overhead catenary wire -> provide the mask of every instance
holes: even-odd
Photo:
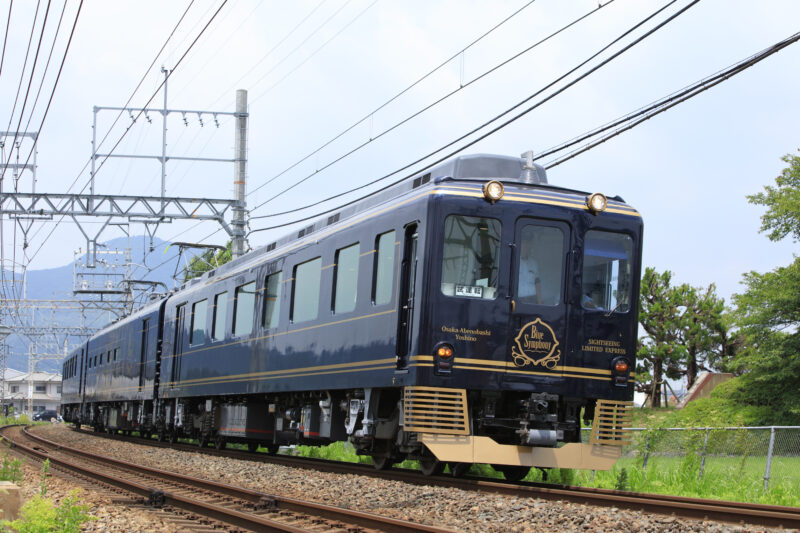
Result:
[[[58,36],[66,9],[66,1],[62,7],[62,8],[58,23],[57,24],[49,54],[43,70],[41,81],[33,104],[25,128],[21,131],[27,131],[33,118],[42,90],[45,84],[47,74],[52,57],[54,51],[57,43]]]
[[[674,0],[646,17],[574,67],[554,80],[517,103],[464,134],[427,154],[404,166],[367,183],[294,210],[255,217],[250,217],[250,220],[267,218],[289,214],[299,210],[310,208],[340,197],[369,187],[420,164],[484,129],[543,93],[573,74],[657,16],[678,0]],[[385,190],[417,174],[442,162],[463,150],[481,141],[531,112],[592,74],[629,50],[684,13],[700,1],[694,0],[601,62],[520,112],[484,133],[418,169],[414,173],[386,185],[371,194]],[[278,228],[309,220],[341,208],[341,206],[323,212],[279,225],[251,230],[252,233]],[[344,204],[345,206],[361,200],[367,196],[363,196]]]
[[[224,91],[211,103],[209,107],[215,106],[223,98],[231,92],[235,88],[260,65],[282,44],[288,39],[315,13],[329,0],[323,0],[318,3],[293,27],[274,45],[243,75],[237,81],[232,84]]]
[[[35,32],[41,0],[38,0],[35,12],[24,60],[17,89],[16,94],[6,129],[6,131],[10,131],[11,125],[13,122],[22,87],[25,77],[25,73],[27,69],[29,55]],[[8,163],[7,161],[0,176],[0,182],[3,179]],[[18,136],[16,131],[12,142],[12,146],[16,141]]]
[[[143,108],[146,108],[159,92],[170,75],[172,75],[205,32],[225,5],[227,4],[227,0],[223,0],[220,6],[208,21],[173,67],[171,71],[156,89],[152,95],[144,105]],[[119,145],[126,135],[130,130],[130,125],[117,141],[103,160],[97,170],[99,170],[105,162]],[[36,257],[47,241],[59,225],[57,223],[51,230],[31,257],[31,261]],[[89,184],[88,181],[81,190],[81,194]],[[136,120],[142,115],[143,110],[136,115]],[[63,221],[63,215],[59,222]]]
[[[149,73],[185,18],[187,14],[193,5],[195,0],[190,0],[188,5],[157,53],[150,64],[141,76],[139,81],[127,100],[123,108],[127,107],[131,102],[141,87]],[[65,192],[69,193],[89,166],[93,158],[94,153],[86,161],[84,165],[73,180]],[[97,150],[102,146],[125,111],[120,111],[96,147]],[[43,226],[38,226],[31,239],[36,237]],[[33,152],[31,150],[26,161],[26,165],[29,160]],[[63,222],[64,215],[58,220]]]
[[[772,55],[800,40],[800,31],[775,44],[727,68],[717,72],[628,115],[598,128],[554,148],[546,150],[539,155],[540,158],[557,153],[609,130],[615,129],[606,135],[551,161],[544,164],[545,168],[549,169],[559,165],[629,130],[653,117],[670,109],[675,106],[700,94],[744,71]]]
[[[8,12],[7,19],[6,29],[3,41],[2,55],[0,55],[0,75],[1,77],[5,58],[5,54],[7,43],[10,26],[11,16],[13,5],[13,0],[10,0],[9,4],[9,8]]]
[[[264,182],[247,193],[248,197],[268,185],[309,159],[369,119],[380,111],[443,68],[469,49],[492,33],[536,1],[531,0],[525,4],[455,53],[443,61],[387,100],[306,155],[277,174],[271,177]],[[403,124],[444,99],[439,99],[416,114],[402,121]],[[400,125],[395,126],[357,147],[359,149],[369,143]],[[445,96],[445,99],[478,79],[477,78],[464,85],[457,90]],[[559,32],[585,18],[587,14],[562,28]],[[543,40],[522,52],[525,53],[531,49],[554,35],[550,35]],[[588,14],[593,13],[600,9],[599,7]],[[615,1],[612,0],[603,5],[607,5]],[[351,150],[346,156],[355,152]]]
[[[373,0],[367,7],[362,10],[332,36],[324,42],[303,60],[278,80],[250,101],[250,106],[265,96],[303,66],[334,40],[344,32],[357,21],[380,0]],[[264,77],[255,82],[259,83]]]
[[[450,56],[433,69],[399,92],[363,118],[354,123],[336,136],[307,156],[254,190],[247,193],[247,196],[249,196],[275,179],[304,161],[362,123],[372,115],[387,106],[420,83],[445,66],[460,55],[499,28],[518,14],[535,2],[537,0],[529,0],[529,1],[489,29],[473,40],[467,45],[454,54]],[[241,77],[239,81],[243,80],[247,76],[283,42],[293,33],[314,13],[315,9],[305,17],[271,49],[264,55],[257,65]],[[316,50],[318,51],[325,46],[334,38],[345,30],[370,8],[376,3],[374,2],[363,10],[353,19],[320,47]],[[190,227],[183,230],[167,240],[173,240],[177,237],[184,234],[202,224],[202,222],[197,222]],[[567,26],[568,27],[588,16],[588,14],[574,21]],[[320,28],[326,24],[332,17],[331,15],[320,27]],[[218,233],[218,229],[208,236],[206,238]],[[616,0],[611,0],[603,5],[607,5],[614,2]],[[530,47],[518,55],[526,52],[533,47]],[[316,52],[315,51],[306,60],[310,59]],[[540,41],[542,42],[554,35],[552,35]],[[293,53],[296,48],[285,57],[287,57]],[[239,82],[238,81],[232,86],[236,86]],[[558,31],[563,31],[566,27]],[[591,12],[597,11],[598,8]],[[316,33],[317,29],[312,34]],[[219,101],[220,97],[215,102]],[[317,9],[322,5],[320,4]]]

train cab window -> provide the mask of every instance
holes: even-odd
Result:
[[[321,258],[316,258],[312,260],[305,262],[294,267],[294,280],[292,294],[292,303],[290,313],[291,321],[296,323],[316,319],[318,315],[320,285],[321,275]]]
[[[628,235],[597,230],[591,230],[586,233],[583,263],[583,276],[581,301],[583,308],[625,313],[630,310],[631,281],[631,268],[633,241]]]
[[[207,299],[200,300],[192,305],[192,312],[190,336],[190,345],[199,344],[203,344],[205,341],[205,329],[207,318]]]
[[[481,217],[450,215],[445,219],[441,287],[442,293],[448,296],[494,299],[497,291],[499,267],[501,224],[498,220]]]
[[[280,304],[282,288],[282,272],[277,272],[266,277],[263,316],[263,326],[268,329],[274,328],[278,326]]]
[[[334,272],[334,285],[333,304],[332,309],[334,314],[345,313],[355,310],[357,298],[358,266],[359,268],[360,248],[359,243],[337,250],[336,254]]]
[[[252,332],[255,307],[255,293],[256,283],[253,281],[240,286],[235,289],[233,325],[233,334],[239,336],[247,335]]]
[[[228,300],[227,295],[227,291],[219,294],[215,295],[214,302],[214,306],[212,324],[212,340],[219,340],[224,338],[225,332],[225,325],[227,310],[227,304]]]
[[[392,297],[396,242],[395,244],[395,231],[390,231],[379,235],[376,239],[376,251],[374,263],[373,290],[372,298],[374,305],[382,305],[390,303]]]
[[[517,274],[517,296],[525,303],[554,306],[560,304],[561,300],[565,255],[564,250],[564,232],[558,227],[535,225],[531,224],[523,227],[520,232],[520,240],[517,244],[519,252],[519,266]]]

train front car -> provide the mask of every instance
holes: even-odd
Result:
[[[640,215],[620,199],[548,186],[544,169],[524,159],[492,156],[471,156],[458,158],[433,172],[436,192],[430,204],[423,290],[414,304],[420,323],[416,345],[399,353],[400,365],[412,373],[403,392],[401,450],[420,458],[425,471],[435,472],[448,462],[454,471],[468,463],[492,463],[510,479],[523,477],[531,467],[611,469],[626,439],[621,428],[628,423],[633,399],[642,226]],[[581,427],[592,427],[589,443],[581,444]]]

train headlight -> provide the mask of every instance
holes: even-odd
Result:
[[[504,194],[504,186],[500,181],[492,180],[483,185],[483,191],[484,197],[492,203],[496,202],[502,198]]]
[[[588,197],[586,202],[589,210],[594,214],[602,213],[607,207],[607,198],[601,193],[593,193]]]

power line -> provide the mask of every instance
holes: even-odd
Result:
[[[123,107],[127,107],[141,87],[145,80],[147,75],[153,67],[182,22],[193,5],[195,0],[190,0],[188,5],[157,53],[148,67],[142,75],[138,83],[128,98]],[[94,153],[86,162],[67,189],[67,194],[75,186],[92,161]],[[97,150],[102,146],[121,117],[124,111],[120,111],[103,137],[97,146]],[[43,226],[38,226],[31,239],[36,237]],[[30,159],[32,152],[28,156],[28,160]],[[63,216],[59,221],[63,220]]]
[[[342,11],[349,5],[352,0],[347,0],[318,26],[313,30],[296,46],[287,54],[274,65],[253,84],[256,85],[265,79],[270,74],[294,54],[312,38],[317,35],[320,30],[324,27]]]
[[[266,218],[289,214],[299,210],[310,208],[376,184],[400,172],[404,172],[480,131],[554,86],[583,67],[665,10],[678,0],[673,0],[623,33],[608,44],[556,79],[519,102],[485,122],[441,147],[398,169],[370,182],[300,208],[295,210],[250,218],[251,220]],[[411,174],[389,184],[374,192],[382,191],[403,181],[414,175],[438,164],[504,128],[542,105],[584,79],[638,44],[698,3],[700,0],[694,0],[687,5],[609,57],[579,76],[509,119],[473,140],[466,143]],[[308,220],[343,207],[338,207],[312,216],[299,219],[289,223],[253,230],[250,233],[283,227]],[[367,197],[363,196],[344,205],[350,205]]]
[[[14,141],[12,142],[16,142],[24,116],[30,91],[34,78],[39,55],[46,27],[51,1],[48,0],[40,34],[38,41],[36,50],[23,102],[22,108],[20,112],[18,123],[15,130]],[[0,180],[2,180],[8,167],[9,162],[7,160],[0,176]]]
[[[429,71],[386,101],[305,156],[257,187],[248,192],[249,196],[303,163],[340,138],[367,120],[431,76],[479,42],[532,4],[536,0],[532,0],[527,3],[454,54]],[[445,99],[461,89],[480,79],[479,77],[426,107],[422,110],[382,133],[377,137],[373,137],[355,149],[359,149],[379,137],[384,135],[390,131]],[[589,15],[585,15],[558,31],[562,31]],[[552,35],[534,45],[534,47],[553,36]],[[533,47],[530,47],[521,53],[525,53]],[[353,151],[346,153],[345,157],[350,155]],[[598,8],[589,13],[597,12]],[[317,171],[323,170],[331,164]],[[518,55],[509,60],[509,61],[519,56]],[[341,159],[339,157],[334,163]]]
[[[8,13],[7,20],[6,30],[3,42],[2,56],[0,56],[0,76],[2,73],[2,69],[4,62],[6,46],[9,32],[10,25],[11,15],[13,4],[13,0],[10,0],[9,5],[9,9]]]
[[[659,114],[664,112],[681,103],[719,84],[744,71],[777,52],[800,40],[800,32],[795,34],[729,67],[703,79],[625,116],[551,149],[539,154],[540,158],[554,154],[617,127],[614,131],[543,165],[549,169],[561,164],[589,150]]]
[[[324,42],[301,62],[281,78],[252,100],[251,103],[252,104],[259,100],[271,91],[304,65],[329,44],[345,31],[360,18],[380,0],[373,0],[368,6],[361,11],[336,33]],[[263,77],[255,83],[259,83]]]
[[[38,1],[31,30],[30,37],[28,43],[18,86],[15,98],[6,131],[9,131],[11,126],[20,94],[22,85],[25,75],[25,71],[27,68],[27,63],[32,42],[35,32],[36,22],[38,18],[38,14],[40,5],[40,0]],[[3,172],[0,176],[0,182],[2,179],[5,172],[6,165],[3,170]],[[16,131],[14,137],[12,144],[16,142],[17,136]]]
[[[66,1],[63,6],[55,32],[52,45],[44,68],[41,81],[27,122],[25,128],[21,131],[28,131],[38,101],[45,83],[45,80],[56,44],[58,36],[66,9]]]
[[[223,0],[220,6],[208,21],[176,63],[161,83],[136,116],[134,123],[140,117],[146,108],[159,92],[168,79],[180,65],[220,12],[227,3],[228,0]],[[131,126],[129,126],[110,150],[97,169],[98,171],[118,146],[130,130]],[[39,247],[30,259],[32,261],[41,250],[48,239],[52,236],[59,224],[53,226],[50,232],[44,239]],[[88,181],[80,191],[82,193],[90,183]],[[65,217],[63,217],[57,222],[61,223]]]
[[[275,44],[272,48],[268,50],[254,66],[227,89],[209,106],[214,107],[225,95],[229,94],[231,90],[237,86],[271,55],[274,51],[290,37],[318,10],[327,2],[327,0],[323,0],[319,3]]]

